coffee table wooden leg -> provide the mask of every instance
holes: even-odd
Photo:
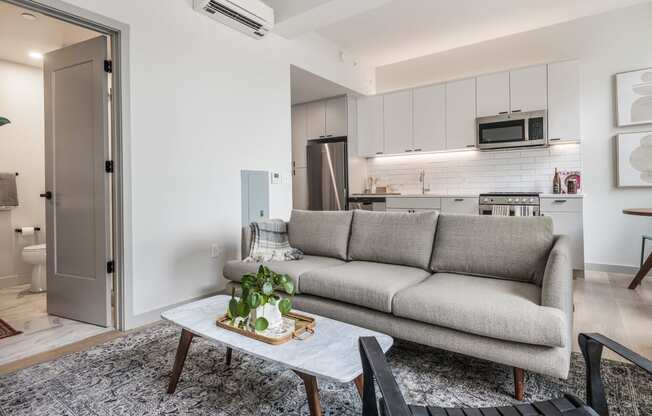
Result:
[[[181,375],[189,347],[194,336],[194,334],[184,329],[182,331],[177,350],[174,364],[168,387],[167,393],[172,394],[175,392],[180,375]]]
[[[652,269],[652,253],[651,253],[638,272],[635,277],[629,285],[629,289],[635,289],[641,283],[644,278]]]
[[[361,398],[363,397],[364,385],[364,379],[362,374],[361,374],[353,380],[354,383],[356,387]]]
[[[295,370],[294,372],[301,378],[304,384],[307,396],[308,403],[311,416],[321,416],[322,412],[318,387],[317,381],[316,377],[306,374],[300,372]]]
[[[229,347],[227,347],[226,356],[226,365],[228,368],[231,364],[232,356],[232,349]]]

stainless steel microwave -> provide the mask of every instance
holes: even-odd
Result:
[[[524,112],[514,112],[507,114],[502,114],[495,116],[477,118],[477,148],[482,149],[512,148],[530,146],[545,146],[548,144],[547,125],[547,110]]]

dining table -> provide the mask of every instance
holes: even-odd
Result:
[[[645,277],[652,269],[652,253],[650,253],[646,260],[642,263],[641,267],[630,284],[628,288],[633,290],[640,285],[642,281]],[[652,208],[630,208],[622,210],[625,215],[641,216],[646,217],[652,217]]]

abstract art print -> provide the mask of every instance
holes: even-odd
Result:
[[[616,75],[617,92],[618,122],[618,126],[628,126],[642,124],[652,123],[652,68],[622,73]]]
[[[652,187],[652,132],[644,132],[642,133],[635,133],[621,134],[617,136],[618,170],[618,187]]]

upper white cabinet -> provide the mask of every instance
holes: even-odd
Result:
[[[412,90],[407,90],[384,95],[383,114],[385,152],[391,154],[413,151],[412,138],[413,140],[412,95]]]
[[[359,155],[363,157],[371,157],[385,152],[384,143],[383,110],[383,95],[375,95],[377,96],[364,97],[357,99],[358,121],[358,145]]]
[[[306,147],[308,138],[307,129],[307,105],[297,105],[292,107],[292,153],[293,167],[307,167]]]
[[[342,137],[348,135],[348,123],[347,100],[346,95],[341,97],[332,98],[325,101],[325,137]]]
[[[413,94],[413,145],[415,151],[433,151],[444,150],[446,147],[446,88],[444,84],[414,89]]]
[[[476,131],[475,127],[476,113],[476,80],[476,78],[447,83],[446,86],[446,149],[450,150],[475,147],[475,141]]]
[[[507,114],[510,110],[510,76],[509,72],[502,72],[500,73],[485,75],[477,77],[477,117],[481,117],[494,116],[500,114]]]
[[[324,101],[318,101],[306,104],[307,110],[307,133],[309,139],[315,139],[325,136],[325,119],[326,105]]]
[[[514,112],[520,111],[524,112],[542,110],[547,109],[547,65],[542,65],[510,71],[510,111]]]
[[[549,138],[552,143],[565,140],[577,140],[581,139],[580,127],[580,88],[579,65],[579,61],[567,61],[548,65],[548,108]]]

